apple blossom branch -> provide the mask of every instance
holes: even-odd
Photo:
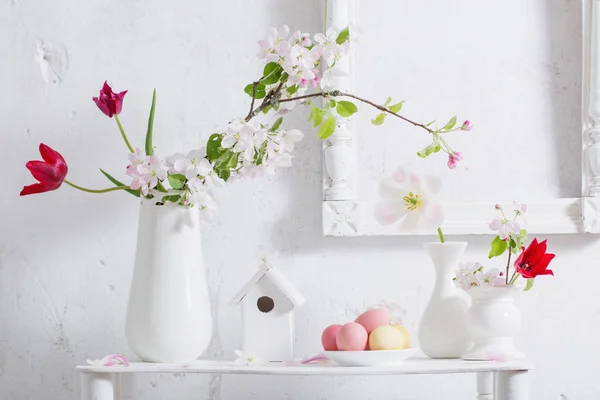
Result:
[[[278,95],[281,91],[281,87],[278,87],[277,89],[271,92],[269,97],[255,110],[253,110],[255,91],[253,91],[252,101],[250,111],[245,120],[248,122],[266,108],[275,104],[309,99],[319,97],[327,98],[330,97],[345,97],[352,98],[361,102],[369,105],[381,111],[394,116],[417,127],[419,127],[433,134],[436,131],[423,124],[414,121],[388,109],[387,107],[373,102],[353,94],[342,92],[338,90],[327,91],[323,91],[285,99],[280,99]],[[254,82],[253,87],[255,88],[258,82]]]

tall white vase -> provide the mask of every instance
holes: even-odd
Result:
[[[467,242],[446,242],[444,243],[426,243],[424,246],[434,264],[436,276],[435,284],[431,297],[420,321],[418,336],[421,349],[429,358],[460,358],[471,348],[472,341],[467,330],[467,311],[468,307],[466,294],[462,290],[455,287],[452,280],[459,260],[467,245]]]
[[[467,315],[468,327],[474,341],[474,347],[462,358],[475,360],[486,359],[508,359],[525,357],[514,345],[514,337],[521,328],[521,317],[520,310],[514,305],[514,297],[524,290],[521,286],[487,286],[485,287],[471,287],[468,292],[472,299],[472,304]]]
[[[137,249],[126,320],[126,337],[130,348],[142,361],[159,362],[175,362],[195,360],[204,352],[210,342],[212,331],[212,322],[206,278],[203,261],[199,212],[197,208],[189,209],[177,206],[161,206],[141,204],[139,217]]]

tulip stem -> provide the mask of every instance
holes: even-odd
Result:
[[[64,180],[64,184],[65,183],[69,185],[78,190],[90,193],[105,193],[120,190],[130,189],[129,188],[128,186],[120,186],[103,189],[88,189],[77,185],[67,180]]]
[[[438,227],[437,230],[438,235],[440,239],[440,241],[441,243],[445,243],[445,238],[443,233],[441,227]]]
[[[114,117],[122,136],[127,146],[131,153],[133,153],[135,152],[130,143],[126,135],[123,127],[121,123],[117,114],[114,114]]]
[[[516,282],[517,278],[521,275],[519,274],[515,271],[513,274],[513,276],[511,278],[509,285],[513,285]]]

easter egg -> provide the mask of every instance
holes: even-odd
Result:
[[[403,333],[398,329],[390,325],[382,325],[373,330],[369,337],[369,346],[371,350],[400,350],[405,348],[405,341]]]
[[[323,349],[327,351],[336,351],[338,350],[336,342],[336,338],[338,333],[342,326],[338,324],[334,324],[327,327],[323,332],[321,337],[321,341]]]
[[[404,345],[406,345],[402,348],[410,348],[410,334],[408,330],[403,326],[398,324],[393,324],[390,326],[392,326],[397,329],[403,334],[405,342]]]
[[[379,308],[374,308],[367,311],[361,314],[356,318],[355,322],[363,326],[369,334],[376,328],[383,325],[389,325],[390,323],[391,315],[390,310],[384,307]]]
[[[368,341],[368,336],[367,332],[363,326],[357,323],[351,322],[353,323],[348,323],[342,326],[339,330],[336,337],[336,345],[338,350],[343,351],[361,351],[366,349]]]

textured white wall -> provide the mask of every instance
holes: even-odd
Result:
[[[138,206],[127,194],[89,195],[66,188],[45,195],[18,198],[18,191],[31,179],[23,163],[37,157],[37,145],[41,141],[61,151],[71,166],[71,180],[99,188],[107,184],[96,168],[103,167],[117,174],[124,168],[126,154],[113,121],[104,118],[91,101],[105,78],[118,89],[129,89],[122,119],[133,140],[141,144],[152,87],[157,87],[159,95],[155,135],[160,154],[197,146],[212,133],[249,107],[241,89],[261,71],[255,57],[257,39],[272,25],[288,24],[313,32],[323,27],[322,1],[254,0],[218,1],[98,0],[82,1],[0,0],[0,65],[1,165],[5,184],[0,194],[3,227],[0,231],[0,399],[78,399],[78,383],[72,371],[75,365],[111,352],[128,352],[123,333],[126,300],[133,262]],[[239,182],[218,192],[222,213],[218,223],[204,230],[204,243],[216,325],[208,357],[231,358],[239,342],[240,313],[226,303],[253,273],[259,248],[280,250],[285,262],[281,269],[309,301],[298,314],[297,355],[312,355],[318,350],[321,328],[382,297],[401,303],[408,309],[406,324],[413,333],[432,286],[433,272],[420,246],[427,238],[322,238],[320,225],[321,177],[320,142],[299,115],[289,120],[303,127],[308,135],[299,148],[292,168],[271,179]],[[575,195],[580,165],[577,153],[566,150],[570,142],[578,150],[579,2],[574,0],[531,1],[526,16],[547,22],[553,53],[536,54],[542,62],[528,75],[513,75],[518,66],[494,83],[499,90],[511,76],[526,86],[528,78],[556,84],[553,94],[555,113],[528,96],[501,91],[474,93],[475,79],[488,76],[477,67],[464,74],[448,73],[443,64],[393,51],[386,53],[384,66],[411,63],[412,74],[399,76],[389,90],[370,93],[377,96],[405,92],[399,81],[421,82],[425,94],[439,88],[437,77],[447,73],[448,88],[461,86],[461,80],[471,80],[471,89],[445,100],[431,109],[418,107],[427,98],[413,98],[414,87],[406,86],[412,110],[425,115],[456,111],[469,116],[480,113],[478,130],[483,148],[492,144],[494,107],[481,107],[480,99],[486,94],[499,104],[517,101],[523,109],[518,119],[526,122],[528,115],[547,116],[551,133],[543,150],[550,161],[541,167],[525,154],[518,158],[526,172],[530,167],[557,181],[559,188],[536,180],[543,195]],[[551,248],[558,254],[553,266],[557,277],[538,281],[534,290],[521,300],[525,328],[517,341],[538,365],[532,380],[533,400],[558,400],[563,392],[569,399],[592,400],[600,397],[596,374],[600,366],[600,302],[598,256],[600,242],[589,236],[551,236]],[[344,378],[222,377],[155,375],[126,382],[127,398],[232,400],[237,399],[473,399],[475,378],[464,376]],[[489,43],[501,52],[519,48],[522,39],[531,37],[522,16],[518,9],[502,15],[500,2],[491,10],[473,5],[447,17],[457,24],[471,23],[474,36],[487,27],[506,30],[505,40]],[[457,1],[404,2],[404,23],[425,10],[436,20],[435,8],[444,3],[445,14],[461,4]],[[418,39],[436,43],[425,31],[391,40],[392,49],[418,48]],[[363,10],[364,47],[375,37],[374,29],[390,30]],[[468,258],[485,257],[489,238],[469,238]],[[372,6],[388,19],[400,13],[395,2],[374,1]],[[470,171],[495,171],[482,154],[470,162]],[[364,162],[377,172],[382,169],[376,150]],[[46,51],[50,69],[40,68],[37,42]],[[512,132],[504,122],[499,128],[504,135]],[[373,72],[376,85],[388,84]],[[385,168],[394,166],[389,153]],[[481,181],[485,172],[475,172]]]

